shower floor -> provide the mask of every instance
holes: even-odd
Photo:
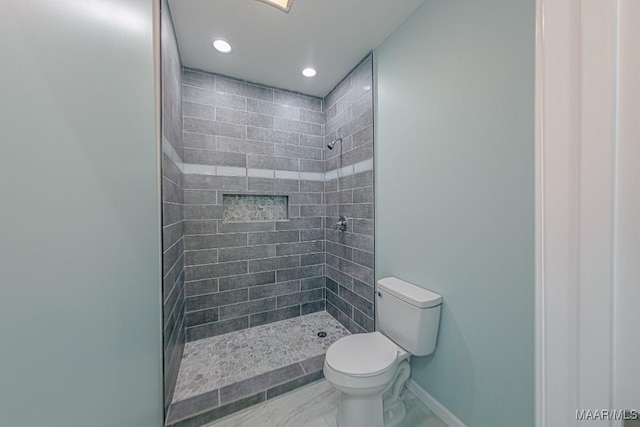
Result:
[[[328,313],[323,311],[201,340],[186,343],[167,423],[171,425],[201,425],[194,417],[200,417],[203,424],[322,378],[322,368],[326,351],[333,342],[350,333]],[[327,337],[321,338],[316,335],[323,330]]]

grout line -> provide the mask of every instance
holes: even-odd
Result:
[[[355,322],[355,321],[352,316],[344,312],[337,307],[333,304],[330,301],[326,300],[326,304],[330,304],[333,307],[339,312],[343,314],[349,318],[351,320]],[[326,289],[330,292],[331,292],[346,303],[347,304],[353,309],[353,306],[333,292],[329,289]],[[342,326],[346,328],[346,326],[341,324],[340,321],[336,319]]]
[[[293,157],[285,155],[257,154],[259,153],[247,153],[232,151],[228,151],[217,149],[185,146],[184,149],[187,150],[195,150],[206,151],[214,153],[221,153],[242,155],[274,157],[277,158],[283,158],[295,160],[323,161],[323,159],[312,158],[302,157]],[[301,149],[306,149],[316,151],[322,153],[323,149],[322,148],[303,146],[291,144],[281,143],[276,143],[280,146],[293,147]],[[245,141],[254,141],[260,143],[269,143],[267,142],[258,141],[252,140],[245,140],[241,138],[236,138]]]
[[[322,114],[323,112],[321,106],[321,110],[316,110],[308,108],[279,103],[280,102],[266,100],[258,98],[227,92],[218,91],[215,87],[213,89],[188,83],[182,81],[180,86],[187,86],[196,89],[219,94],[228,95],[240,98],[244,98],[245,101],[252,100],[269,104],[273,104],[277,106],[293,108],[310,112]],[[265,88],[271,90],[276,91],[284,93],[313,99],[320,100],[322,105],[323,99],[314,97],[306,94],[273,88],[250,82],[236,79],[238,81],[259,88]],[[319,124],[314,122],[309,122],[297,119],[293,119],[276,115],[272,115],[248,110],[248,104],[246,109],[238,109],[230,107],[220,106],[221,108],[225,108],[265,115],[308,123]],[[208,104],[184,99],[181,101],[214,107],[218,107],[218,105]],[[229,79],[233,80],[233,77],[228,77]],[[205,75],[209,73],[201,73]]]
[[[167,323],[172,316],[172,315],[178,308],[180,300],[180,298],[176,298],[176,300],[173,305],[173,306],[170,307],[169,314],[166,318]],[[168,301],[169,296],[171,296],[171,295],[175,289],[179,280],[180,276],[179,276],[175,283],[173,285],[170,291],[168,292],[167,297],[163,302],[163,307],[165,306]],[[186,310],[186,301],[183,299],[183,305],[185,310]],[[163,321],[162,325],[163,329],[167,326],[164,321]],[[184,310],[184,315],[186,315],[186,311],[185,312]],[[178,316],[180,315],[179,313]]]
[[[181,236],[181,237],[177,239],[174,243],[162,252],[162,255],[164,255],[170,250],[177,244],[182,240],[184,244],[184,235]],[[169,227],[179,223],[183,221],[179,221],[165,227]],[[182,251],[185,252],[185,250]]]
[[[163,180],[166,180],[171,183],[178,187],[178,188],[183,189],[183,187],[179,184],[170,179],[167,175],[164,175],[162,176]]]
[[[372,321],[374,321],[374,319],[366,314],[362,312],[363,311],[359,309],[354,305],[353,304],[353,309],[354,311],[358,311],[361,315]],[[359,296],[361,296],[352,291],[355,295]],[[369,302],[369,301],[362,297],[361,298],[365,299],[365,301]]]
[[[185,269],[184,264],[184,254],[183,254],[179,256],[174,263],[169,269],[165,275],[163,275],[162,279],[163,281],[166,279],[176,266],[180,260],[183,260],[181,272],[178,276],[178,280],[180,276],[181,276]]]
[[[198,328],[202,326],[212,325],[220,323],[238,319],[247,318],[249,322],[251,316],[259,314],[267,313],[275,311],[286,308],[297,306],[301,306],[303,304],[299,303],[297,304],[293,304],[289,306],[271,309],[262,311],[249,313],[244,315],[224,319],[220,319],[217,321],[199,324],[187,327],[186,329]],[[210,307],[206,309],[197,310],[200,311],[207,310],[217,308],[233,306],[234,305],[249,302],[258,301],[260,300],[248,300],[237,303],[220,306]],[[236,331],[228,332],[229,333],[238,332],[249,328],[244,328]],[[208,338],[211,338],[225,334],[218,334]],[[196,313],[194,312],[185,312],[185,316],[189,313]],[[268,299],[272,298],[275,299],[275,297],[269,297],[263,299]],[[280,320],[278,320],[269,323],[274,323]],[[263,326],[267,324],[257,325],[259,326]],[[288,320],[286,319],[280,319],[283,320]]]
[[[317,276],[313,276],[297,279],[292,279],[287,281],[275,282],[270,282],[259,285],[246,286],[240,288],[222,291],[213,292],[209,292],[200,294],[185,296],[185,298],[192,298],[201,296],[217,294],[223,292],[229,292],[236,291],[244,289],[249,289],[261,286],[274,285],[289,282],[325,277],[325,275],[321,275]],[[203,279],[188,281],[185,280],[185,287],[191,283],[196,283],[202,281],[214,279],[220,279],[224,278],[235,277],[236,275],[230,276],[222,276],[217,278]],[[276,272],[278,270],[269,270],[255,273],[246,273],[241,275],[251,274],[255,274]],[[324,263],[312,264],[312,266],[321,265],[325,264]],[[206,310],[204,309],[190,311],[193,312],[199,311],[201,310]],[[317,289],[322,287],[312,288],[313,289]]]
[[[176,225],[179,224],[185,220],[179,220],[172,223],[162,225],[162,228],[163,232],[167,229]],[[165,251],[163,253],[167,251],[165,249]]]

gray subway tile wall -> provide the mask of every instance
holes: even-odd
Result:
[[[184,173],[165,155],[163,183],[165,229],[162,237],[166,250],[165,278],[185,281],[183,296],[167,294],[167,302],[185,306],[186,316],[172,316],[186,327],[186,340],[193,340],[320,310],[326,309],[353,332],[371,331],[373,322],[373,167],[358,169],[358,165],[373,159],[373,133],[372,60],[369,56],[323,100],[190,69],[182,69],[182,101],[176,108],[174,95],[166,94],[163,135],[184,163]],[[288,221],[226,222],[223,217],[223,198],[225,194],[267,194],[289,196]],[[340,214],[348,217],[348,230],[343,234],[334,226]],[[338,137],[344,140],[333,150],[327,150],[325,144]],[[205,166],[219,169],[212,173],[187,166]],[[184,129],[177,142],[175,128]],[[175,111],[182,111],[182,118],[172,117]],[[349,165],[351,173],[342,173]]]
[[[222,76],[184,68],[183,73],[184,154],[185,172],[184,177],[186,328],[187,341],[196,340],[289,318],[325,309],[324,190],[322,179],[324,171],[324,116],[321,99],[283,91]],[[288,196],[288,219],[283,221],[231,222],[223,220],[224,194],[254,194]],[[204,165],[216,168],[216,174],[195,173],[191,165]],[[314,175],[305,176],[304,172],[319,172],[320,180]]]
[[[180,166],[183,154],[181,72],[182,68],[167,0],[162,0],[161,5],[162,91],[162,160],[161,164],[162,176],[162,212],[163,238],[162,242],[163,258],[163,329],[164,383],[164,405],[166,413],[171,402],[185,343],[185,276],[184,272],[185,256],[184,252],[185,242],[183,237],[185,228],[183,178]]]
[[[353,333],[374,331],[374,213],[372,160],[373,156],[373,78],[372,57],[368,56],[324,99],[325,127],[325,144],[342,137],[342,143],[336,145],[333,150],[324,150],[324,169],[326,173],[324,200],[325,207],[326,259],[325,267],[326,277],[326,310]],[[336,224],[340,215],[345,215],[348,220],[347,229],[344,233],[337,230]],[[360,172],[356,165],[369,161],[371,166]],[[333,175],[329,173],[338,169],[343,171]],[[346,168],[352,173],[343,173]]]

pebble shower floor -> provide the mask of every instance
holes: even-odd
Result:
[[[347,330],[325,311],[315,313],[278,322],[192,342],[186,343],[174,395],[173,402],[181,401],[210,391],[237,382],[305,360],[325,353],[329,346],[338,339],[349,334]],[[317,334],[323,330],[328,335],[321,339]]]

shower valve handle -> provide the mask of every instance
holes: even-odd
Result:
[[[346,217],[342,216],[341,215],[339,219],[337,222],[337,226],[340,231],[346,231],[347,226],[347,222]]]

